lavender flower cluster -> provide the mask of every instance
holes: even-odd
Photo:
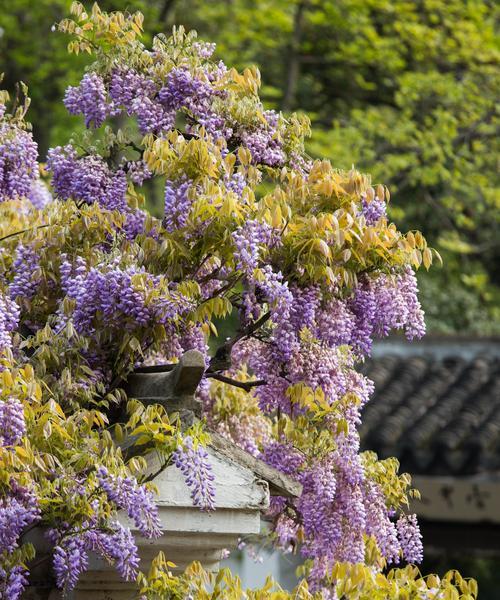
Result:
[[[172,232],[182,228],[186,225],[193,201],[191,191],[194,183],[186,177],[183,177],[177,181],[166,181],[165,188],[165,197],[163,225],[168,232]]]
[[[106,90],[102,77],[96,73],[86,73],[77,87],[69,86],[66,91],[64,103],[69,113],[75,115],[82,114],[85,119],[86,128],[92,125],[96,128],[100,127],[106,118],[115,112],[112,104],[106,102]]]
[[[38,150],[37,145],[33,139],[32,134],[11,123],[3,121],[0,115],[0,202],[29,196],[33,182],[39,177],[38,162]]]
[[[202,445],[194,446],[193,441],[189,436],[183,439],[183,444],[173,453],[173,461],[176,466],[184,474],[186,483],[191,490],[191,495],[194,505],[204,510],[215,510],[215,500],[214,477],[207,452]]]
[[[149,538],[159,537],[162,533],[161,528],[161,523],[155,503],[153,493],[144,486],[140,486],[133,478],[127,477],[111,476],[105,467],[100,466],[97,471],[97,475],[100,487],[106,492],[108,499],[122,509],[126,511],[128,515],[134,522],[143,535]]]
[[[271,330],[268,340],[249,339],[233,347],[233,364],[247,364],[258,379],[267,381],[255,393],[264,412],[271,415],[277,410],[292,417],[305,409],[293,404],[287,392],[291,384],[300,383],[315,389],[320,388],[331,405],[335,403],[347,425],[347,431],[336,435],[336,449],[320,462],[306,464],[304,457],[285,444],[265,446],[260,457],[271,465],[301,481],[304,491],[295,506],[300,515],[305,539],[302,546],[302,554],[314,560],[318,576],[323,572],[320,566],[338,561],[363,562],[365,551],[365,534],[374,536],[383,555],[390,562],[398,562],[402,554],[409,560],[419,561],[419,533],[416,521],[402,519],[397,526],[380,490],[366,474],[361,460],[358,427],[360,420],[360,411],[373,390],[373,384],[354,369],[355,360],[369,353],[374,336],[386,336],[391,328],[406,328],[408,337],[424,334],[423,315],[417,296],[416,280],[412,270],[408,269],[393,276],[379,275],[372,279],[362,278],[351,296],[324,301],[318,288],[287,287],[280,272],[275,272],[267,265],[261,268],[257,280],[253,275],[256,263],[262,259],[260,232],[255,232],[249,243],[250,225],[246,238],[238,231],[235,242],[243,247],[246,262],[251,268],[245,268],[240,258],[239,268],[246,274],[249,302],[255,301],[254,319],[261,314],[263,297],[270,311]],[[283,504],[275,500],[270,511],[275,518],[277,536],[288,545],[295,542],[290,538],[295,528],[281,517]],[[348,394],[358,397],[358,403],[341,401]]]
[[[4,401],[0,400],[0,446],[14,446],[18,444],[24,436],[26,432],[26,425],[24,417],[24,410],[22,402],[13,396]]]
[[[9,297],[0,291],[0,353],[6,349],[10,349],[12,345],[12,332],[17,328],[19,320],[20,314],[19,306]]]
[[[64,200],[71,198],[89,204],[97,202],[104,208],[111,210],[129,211],[126,200],[127,182],[126,173],[121,168],[113,172],[104,160],[96,155],[78,157],[77,152],[70,144],[64,147],[57,147],[49,150],[47,167],[52,174],[52,183],[55,194],[59,199]]]
[[[273,497],[270,510],[279,544],[287,550],[302,542],[302,553],[313,561],[311,579],[318,584],[334,561],[364,562],[367,536],[373,536],[387,562],[417,561],[422,559],[421,535],[414,515],[396,517],[379,486],[370,478],[360,453],[359,427],[360,412],[373,390],[373,383],[355,371],[355,363],[370,353],[374,337],[387,335],[392,328],[403,329],[409,339],[423,335],[425,329],[415,276],[411,268],[358,275],[357,285],[344,297],[327,284],[302,286],[279,269],[279,260],[270,261],[273,249],[281,248],[280,231],[254,217],[228,231],[229,255],[201,257],[192,279],[204,301],[226,287],[237,270],[238,285],[230,290],[244,327],[262,318],[266,328],[243,338],[231,348],[233,366],[246,368],[266,383],[254,389],[255,412],[226,422],[226,433],[250,452],[303,484],[303,494],[295,501]],[[286,123],[275,111],[264,111],[256,95],[251,93],[235,108],[225,64],[205,64],[215,49],[211,44],[194,43],[188,59],[166,69],[159,52],[143,64],[96,63],[76,87],[68,88],[64,102],[70,114],[83,115],[87,128],[100,128],[110,116],[133,118],[141,135],[170,140],[169,132],[179,126],[179,133],[213,142],[223,158],[220,172],[205,179],[178,174],[165,182],[164,221],[146,229],[151,247],[181,236],[188,227],[193,203],[209,189],[228,194],[243,207],[255,206],[252,189],[267,167],[295,169],[288,175],[306,186],[311,163],[285,140]],[[162,325],[168,338],[161,349],[169,356],[179,356],[185,349],[198,348],[210,362],[204,329],[208,322],[190,322],[196,303],[177,292],[179,278],[148,273],[142,257],[149,252],[143,244],[147,212],[131,208],[135,198],[131,184],[141,185],[152,176],[153,166],[141,155],[130,161],[129,153],[104,159],[92,146],[81,154],[71,144],[49,150],[48,165],[55,200],[74,201],[78,208],[95,203],[104,209],[122,212],[123,230],[99,245],[98,253],[86,259],[76,253],[63,258],[52,283],[58,295],[54,316],[60,333],[69,320],[86,345],[78,354],[94,372],[79,387],[94,388],[111,373],[106,361],[107,343],[124,332],[149,342],[153,328]],[[58,585],[70,592],[89,563],[89,552],[96,552],[115,565],[125,579],[134,580],[139,567],[137,548],[130,530],[108,518],[104,528],[98,503],[93,505],[94,515],[80,525],[62,524],[49,533],[54,549],[53,565]],[[37,149],[30,133],[4,119],[0,123],[0,201],[27,196],[38,209],[51,202],[51,195],[38,178]],[[277,414],[292,419],[307,414],[308,407],[293,400],[290,389],[295,383],[320,392],[329,409],[322,425],[330,429],[335,443],[321,456],[300,451],[285,438],[271,439],[271,422]],[[21,311],[40,290],[43,247],[18,244],[13,264],[9,287],[0,293],[0,352],[10,349]],[[161,536],[161,524],[151,491],[131,477],[119,476],[98,465],[95,473],[102,502],[126,513],[145,537]],[[215,509],[214,476],[207,451],[188,436],[173,454],[173,461],[183,474],[194,504],[204,510]],[[0,553],[16,551],[22,531],[39,520],[40,514],[34,493],[12,483],[10,492],[0,499]],[[8,453],[26,434],[23,405],[16,397],[0,401],[0,444]],[[0,595],[17,600],[26,584],[26,570],[20,565],[6,575],[0,567]],[[384,222],[386,207],[384,200],[362,196],[357,217],[372,227]],[[193,258],[205,228],[185,236],[186,246],[193,242]],[[135,254],[135,262],[112,254],[120,244]],[[204,381],[199,394],[207,396],[208,381]],[[0,104],[0,120],[6,109]]]
[[[361,213],[365,218],[368,225],[375,225],[379,220],[381,218],[386,216],[386,209],[387,207],[385,202],[376,196],[370,201],[367,198],[366,194],[363,194],[361,198]]]
[[[28,489],[20,486],[12,480],[10,492],[4,497],[0,498],[0,552],[12,553],[18,547],[20,535],[24,529],[38,520],[40,516],[38,502],[34,493]]]
[[[262,118],[244,126],[228,115],[223,102],[227,95],[222,82],[227,73],[226,66],[222,62],[215,68],[208,64],[195,70],[183,66],[174,66],[160,82],[152,70],[140,72],[133,68],[114,67],[106,77],[94,72],[86,73],[78,86],[68,88],[64,102],[70,114],[83,114],[87,127],[100,127],[107,117],[123,113],[136,119],[141,134],[151,133],[161,136],[175,128],[178,112],[187,115],[186,134],[196,134],[201,127],[215,139],[236,140],[250,151],[254,163],[275,167],[284,166],[286,159],[280,132],[279,115],[274,111],[262,111]],[[193,49],[203,61],[207,61],[214,45],[198,43]]]
[[[58,587],[67,592],[73,590],[77,583],[81,574],[88,568],[89,552],[93,551],[115,566],[122,577],[127,581],[134,581],[138,575],[139,559],[137,547],[131,532],[117,521],[110,522],[108,527],[105,531],[98,528],[94,518],[88,522],[84,522],[80,528],[59,531],[53,530],[49,531],[49,538],[55,544],[53,558],[53,567]]]
[[[29,582],[28,577],[28,571],[23,565],[17,565],[7,571],[0,566],[0,598],[5,598],[5,600],[20,600],[23,593]]]
[[[37,209],[42,209],[44,208],[53,201],[52,195],[49,190],[47,186],[44,182],[39,179],[35,179],[32,183],[28,196],[29,200]]]
[[[254,163],[266,165],[272,167],[281,167],[285,162],[286,156],[283,150],[282,143],[279,137],[278,126],[279,115],[274,111],[264,111],[264,117],[265,123],[250,129],[243,130],[238,134],[244,145],[250,150]]]
[[[163,294],[155,301],[147,301],[147,289],[154,290],[162,285],[161,279],[135,267],[121,268],[116,262],[106,266],[88,268],[84,259],[77,257],[73,265],[63,258],[61,269],[61,285],[64,292],[76,302],[72,318],[76,331],[89,336],[95,331],[96,319],[99,315],[109,327],[113,327],[134,329],[140,327],[152,326],[157,323],[165,324],[190,308],[191,304],[179,294]],[[141,288],[133,283],[135,275],[143,278],[147,288]]]
[[[19,244],[16,250],[16,256],[13,265],[14,277],[9,287],[9,293],[12,299],[21,298],[31,299],[35,295],[40,281],[39,268],[39,257],[32,247]]]

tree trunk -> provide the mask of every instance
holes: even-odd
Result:
[[[300,49],[302,38],[305,12],[307,7],[307,1],[299,1],[296,6],[294,17],[294,23],[291,40],[288,49],[288,56],[286,74],[286,81],[282,104],[282,110],[287,111],[291,110],[295,103],[296,91],[300,73]]]
[[[164,0],[160,10],[159,17],[159,23],[167,23],[175,6],[176,0]]]

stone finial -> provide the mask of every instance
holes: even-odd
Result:
[[[140,368],[128,377],[126,388],[128,395],[138,399],[145,404],[162,404],[170,412],[176,412],[184,410],[191,410],[198,416],[200,412],[200,406],[194,395],[205,371],[206,366],[203,355],[198,350],[189,350],[183,354],[178,363],[173,365],[164,365]]]

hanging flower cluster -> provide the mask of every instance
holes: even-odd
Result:
[[[143,536],[161,536],[161,525],[146,475],[145,455],[154,449],[184,473],[195,506],[214,510],[216,493],[209,457],[202,445],[208,437],[198,424],[183,432],[160,405],[146,407],[125,395],[122,381],[140,363],[175,361],[193,347],[203,353],[207,367],[199,392],[206,423],[256,456],[302,483],[304,493],[297,499],[274,498],[269,511],[274,541],[287,551],[298,547],[306,559],[306,571],[314,593],[335,598],[338,564],[368,564],[374,574],[386,564],[422,560],[421,539],[415,517],[404,513],[411,493],[409,476],[398,475],[396,461],[380,461],[372,454],[359,452],[360,410],[368,400],[374,384],[356,371],[356,364],[369,354],[374,339],[401,328],[410,340],[425,333],[414,269],[432,263],[433,253],[418,232],[402,233],[387,218],[388,189],[356,171],[338,172],[327,161],[314,161],[304,154],[303,141],[309,130],[307,118],[264,110],[258,95],[260,76],[255,68],[239,73],[211,59],[215,46],[197,41],[195,34],[176,29],[171,37],[157,36],[149,49],[140,40],[143,16],[101,12],[96,5],[89,15],[79,3],[72,4],[73,18],[61,22],[59,30],[73,35],[69,50],[94,54],[96,59],[76,87],[69,87],[63,101],[71,114],[83,115],[88,131],[77,140],[48,151],[49,189],[40,181],[34,142],[21,114],[9,115],[5,94],[0,99],[0,468],[0,593],[10,600],[20,598],[34,550],[23,536],[28,529],[41,524],[47,531],[55,583],[67,591],[75,587],[92,551],[114,564],[125,580],[136,579],[140,566],[133,534],[116,519],[118,510],[125,511]],[[164,217],[156,218],[144,208],[144,181],[155,178],[154,190],[163,184]],[[233,336],[220,339],[214,321],[238,317]],[[119,443],[125,437],[138,441],[124,450]],[[147,577],[137,579],[147,593]],[[114,116],[114,129],[105,125]]]

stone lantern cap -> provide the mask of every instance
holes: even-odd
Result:
[[[192,423],[193,419],[201,415],[201,403],[195,399],[195,393],[205,371],[205,363],[203,355],[195,350],[188,350],[180,359],[179,363],[146,367],[141,367],[129,376],[125,387],[129,396],[137,399],[146,405],[151,404],[162,404],[169,413],[178,412],[183,420],[188,424]],[[252,471],[260,479],[268,483],[270,494],[274,496],[295,497],[301,496],[301,484],[258,459],[214,431],[209,429],[211,440],[209,447],[219,455],[232,462]]]

